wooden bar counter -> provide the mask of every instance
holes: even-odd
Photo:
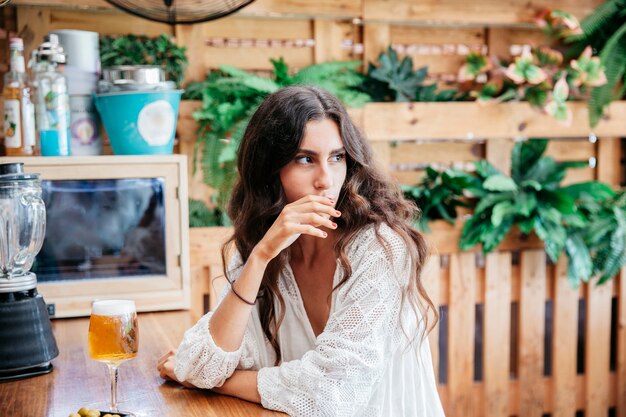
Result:
[[[139,351],[137,357],[120,366],[118,385],[118,402],[120,410],[133,412],[139,417],[171,417],[286,416],[283,414],[264,409],[258,405],[234,398],[216,394],[206,390],[184,388],[177,384],[162,380],[155,369],[158,358],[168,350],[178,345],[184,333],[194,322],[190,313],[185,311],[139,314]],[[84,406],[101,410],[107,409],[110,393],[107,365],[89,359],[87,346],[88,318],[53,320],[53,330],[61,354],[52,361],[55,369],[49,374],[15,381],[0,383],[0,417],[66,417]]]

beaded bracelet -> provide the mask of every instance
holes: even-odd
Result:
[[[231,283],[231,290],[235,296],[237,296],[240,300],[249,305],[252,306],[256,305],[256,299],[255,302],[250,302],[242,297],[240,294],[238,294],[234,287],[234,283]]]

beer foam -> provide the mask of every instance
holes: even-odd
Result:
[[[92,314],[96,315],[107,316],[113,316],[126,314],[136,312],[135,302],[132,300],[97,300],[92,303]]]

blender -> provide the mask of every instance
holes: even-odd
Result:
[[[58,355],[58,349],[52,331],[51,324],[43,297],[36,290],[36,275],[29,270],[43,243],[45,232],[45,206],[41,197],[41,186],[38,174],[27,174],[23,172],[23,163],[2,163],[0,167],[0,381],[15,379],[47,373],[52,370],[51,360]]]

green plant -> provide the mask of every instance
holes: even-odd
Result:
[[[591,276],[598,277],[598,284],[601,284],[614,277],[626,263],[626,191],[616,193],[606,185],[595,183],[591,189],[581,190],[578,184],[567,187],[567,191],[571,193],[576,199],[579,210],[584,216],[584,224],[580,227],[568,230],[573,246],[569,255],[570,263],[569,268],[585,268],[586,274],[580,274],[570,278],[576,287],[581,280],[587,282]],[[587,252],[592,265],[588,265]],[[582,259],[586,264],[580,264]]]
[[[250,117],[267,95],[289,85],[315,85],[326,89],[334,94],[349,107],[361,107],[370,97],[354,88],[362,83],[363,76],[355,69],[360,65],[360,61],[330,62],[308,66],[291,75],[286,62],[282,59],[272,61],[274,69],[271,79],[264,77],[226,65],[220,67],[220,71],[211,71],[203,82],[189,87],[194,97],[202,96],[202,108],[193,114],[199,125],[199,136],[196,142],[196,151],[200,151],[201,156],[200,161],[206,183],[216,191],[214,202],[219,212],[224,213],[236,175],[236,152]],[[220,221],[223,225],[229,222],[223,214]]]
[[[222,224],[221,213],[215,209],[210,209],[200,200],[189,199],[189,227],[203,227],[218,226]]]
[[[485,253],[489,253],[497,247],[515,225],[525,236],[533,232],[543,241],[546,252],[551,261],[556,262],[564,251],[568,259],[568,278],[574,287],[597,276],[599,285],[614,277],[626,263],[626,191],[614,192],[608,185],[594,181],[574,184],[564,187],[560,185],[568,168],[584,166],[584,163],[559,163],[544,154],[548,141],[544,139],[535,139],[516,144],[512,153],[512,176],[504,175],[486,160],[475,161],[475,172],[469,173],[451,168],[442,172],[429,168],[423,180],[417,185],[403,188],[406,197],[416,202],[423,215],[415,221],[421,230],[429,231],[427,222],[442,219],[453,224],[458,218],[457,207],[470,207],[474,212],[465,222],[459,243],[461,250],[467,250],[480,243]]]
[[[131,34],[120,36],[104,36],[100,38],[100,53],[101,63],[103,67],[107,67],[117,65],[159,65],[165,72],[167,79],[175,81],[179,87],[183,79],[185,68],[187,64],[186,48],[177,46],[170,36],[163,34],[153,38]]]
[[[622,98],[626,90],[626,0],[607,0],[579,23],[574,17],[560,10],[551,11],[544,11],[539,22],[553,42],[564,51],[567,60],[580,56],[586,50],[600,56],[598,64],[603,68],[606,82],[593,85],[589,102],[589,118],[590,124],[593,128],[599,122],[611,101]],[[596,68],[589,68],[590,73],[594,72]]]
[[[457,207],[466,207],[470,205],[464,195],[465,191],[470,192],[474,188],[481,185],[478,178],[469,173],[451,168],[440,172],[428,166],[425,176],[419,184],[412,186],[402,186],[403,191],[406,198],[415,202],[420,211],[419,215],[416,219],[415,224],[418,229],[426,232],[430,231],[428,224],[431,221],[442,219],[453,225],[457,218]]]
[[[481,103],[495,103],[513,100],[526,100],[533,106],[545,112],[560,121],[569,124],[573,116],[566,102],[573,99],[587,99],[593,87],[606,83],[604,69],[598,57],[592,56],[591,49],[586,49],[576,58],[565,62],[562,53],[545,45],[527,50],[510,62],[493,57],[489,60],[476,52],[466,55],[466,62],[459,71],[459,79],[462,91],[467,91]]]
[[[371,97],[374,102],[386,102],[393,101],[397,102],[420,101],[454,101],[462,98],[458,96],[458,90],[454,89],[439,91],[436,84],[424,85],[428,72],[428,67],[423,67],[414,71],[412,59],[408,56],[401,61],[393,48],[389,46],[387,52],[380,53],[377,66],[369,62],[367,75],[360,88]]]
[[[490,252],[499,244],[514,224],[518,226],[522,232],[527,234],[534,230],[540,238],[546,242],[546,253],[555,262],[564,247],[566,235],[562,222],[563,216],[575,214],[574,199],[560,189],[560,181],[565,177],[566,165],[557,163],[551,158],[542,155],[547,145],[547,140],[530,140],[515,145],[512,157],[512,177],[504,175],[485,161],[481,161],[482,168],[477,167],[476,173],[482,182],[482,189],[477,196],[479,200],[475,208],[473,216],[466,222],[460,241],[460,248],[467,249],[480,242],[485,252]]]

